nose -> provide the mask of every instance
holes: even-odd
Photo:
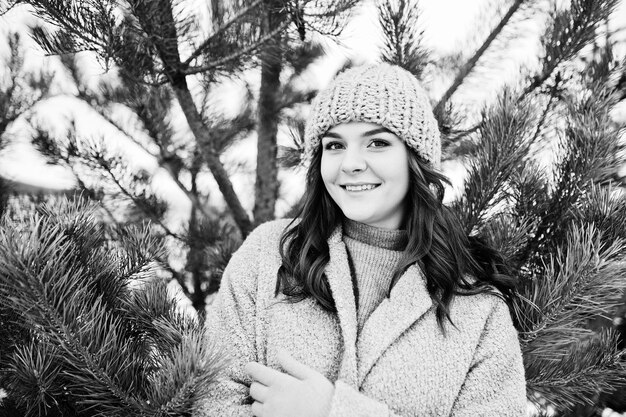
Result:
[[[346,173],[352,173],[359,172],[363,171],[367,169],[367,163],[360,149],[356,147],[349,147],[344,154],[341,165],[341,170]]]

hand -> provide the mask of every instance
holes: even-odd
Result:
[[[246,365],[245,369],[253,381],[250,387],[250,394],[254,401],[252,405],[252,414],[257,417],[326,417],[329,412],[331,400],[334,393],[334,385],[320,373],[299,362],[283,350],[278,353],[278,361],[280,365],[287,373],[283,373],[255,362],[251,362]]]

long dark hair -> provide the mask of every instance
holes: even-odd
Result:
[[[397,281],[411,264],[419,265],[425,276],[428,291],[436,307],[436,315],[439,326],[443,330],[446,317],[450,322],[449,306],[454,296],[482,293],[491,293],[504,299],[512,312],[515,281],[510,275],[502,256],[482,239],[465,233],[458,218],[453,211],[442,203],[444,195],[444,183],[449,183],[446,177],[432,168],[413,151],[409,148],[409,189],[405,202],[407,209],[404,223],[408,236],[408,243],[394,272],[388,295]],[[329,261],[329,249],[327,241],[331,233],[343,221],[343,213],[328,193],[322,180],[320,171],[322,151],[318,148],[313,154],[306,178],[306,187],[298,214],[290,226],[283,233],[280,240],[280,251],[282,265],[278,272],[276,292],[285,294],[289,301],[298,302],[310,296],[325,309],[334,313],[336,309],[324,269]]]

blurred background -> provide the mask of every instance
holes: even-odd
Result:
[[[624,132],[626,118],[626,4],[617,0],[425,0],[335,1],[233,0],[203,2],[195,0],[113,1],[24,1],[0,1],[0,195],[5,255],[32,250],[36,221],[65,225],[71,216],[81,219],[74,227],[97,223],[101,240],[80,243],[87,249],[121,247],[127,255],[147,240],[160,248],[132,257],[134,267],[118,273],[131,280],[147,276],[167,285],[176,305],[200,323],[218,287],[225,265],[247,234],[259,223],[296,214],[306,171],[301,162],[303,129],[311,99],[343,68],[381,61],[399,64],[417,76],[429,93],[442,135],[443,171],[451,180],[444,200],[458,212],[468,233],[486,239],[504,254],[520,284],[517,314],[528,382],[529,415],[606,416],[626,411],[626,363],[624,357],[626,318],[626,162]],[[12,325],[16,313],[8,303],[0,307],[4,331],[0,369],[15,369],[14,354],[36,328],[48,327],[46,320],[22,333]],[[20,399],[36,394],[18,388],[20,381],[0,379],[0,386],[9,387],[5,415],[20,415]],[[26,296],[15,275],[16,265],[31,265],[15,258],[14,270],[0,264],[8,295]],[[31,400],[33,415],[53,415],[53,400]],[[52,253],[50,259],[61,270],[94,258],[62,259]],[[81,313],[65,314],[72,323]]]

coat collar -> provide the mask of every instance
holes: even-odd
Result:
[[[356,387],[360,386],[371,369],[380,357],[394,341],[432,306],[432,301],[426,288],[424,276],[417,265],[410,266],[393,288],[389,299],[385,298],[365,323],[357,342],[357,316],[354,290],[351,278],[346,248],[342,239],[341,227],[337,227],[328,240],[330,260],[326,268],[326,273],[337,310],[344,346],[344,350],[339,378]]]
[[[364,325],[357,343],[357,350],[359,358],[358,379],[359,386],[362,384],[369,372],[388,347],[431,308],[432,301],[425,285],[425,280],[420,268],[416,265],[412,265],[404,273],[393,288],[389,298],[385,298],[373,312]]]
[[[328,241],[330,258],[325,271],[336,307],[342,335],[344,348],[342,361],[338,378],[343,380],[353,386],[357,386],[357,357],[356,350],[357,328],[357,318],[354,289],[350,275],[347,252],[346,248],[342,240],[341,225],[334,230]]]

